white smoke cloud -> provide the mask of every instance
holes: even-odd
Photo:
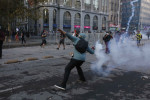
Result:
[[[101,75],[103,75],[105,76],[109,74],[111,70],[113,70],[115,68],[119,68],[127,70],[145,71],[149,69],[150,69],[149,64],[150,66],[150,59],[149,61],[150,53],[150,45],[146,45],[146,44],[143,46],[137,47],[136,43],[137,42],[130,39],[125,39],[124,41],[126,42],[122,43],[121,42],[121,41],[117,44],[115,40],[111,40],[110,49],[111,54],[105,54],[105,50],[101,47],[103,46],[97,42],[96,44],[96,48],[95,53],[97,60],[91,67],[91,69],[95,72],[96,72]]]
[[[102,47],[102,45],[97,42],[96,44],[96,48],[95,53],[97,60],[91,67],[92,70],[97,73],[101,75],[107,76],[114,68],[118,67],[122,69],[129,70],[133,70],[145,72],[150,69],[149,64],[150,66],[150,59],[149,61],[150,53],[150,45],[146,44],[144,46],[138,47],[137,47],[136,43],[137,45],[136,41],[133,40],[127,37],[129,26],[130,28],[130,23],[134,15],[135,8],[134,3],[137,2],[138,2],[138,0],[134,0],[130,3],[132,7],[132,15],[131,15],[127,24],[127,26],[126,33],[121,36],[119,43],[115,43],[117,42],[115,40],[111,40],[110,49],[110,54],[105,54],[105,52]],[[142,31],[141,32],[143,36],[143,39],[146,39],[146,33]]]

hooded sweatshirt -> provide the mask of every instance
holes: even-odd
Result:
[[[72,36],[71,34],[67,33],[66,32],[66,36],[73,42],[73,45],[76,45],[77,43],[80,39],[81,38],[85,39],[86,37],[86,36],[84,33],[80,33],[79,36],[80,38]],[[75,46],[73,52],[74,52],[73,60],[74,59],[84,61],[85,61],[86,55],[86,51],[85,53],[81,53],[75,49]],[[87,50],[85,50],[91,54],[94,54],[94,51],[88,46]]]

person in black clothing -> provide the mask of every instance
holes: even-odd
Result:
[[[57,50],[59,50],[61,44],[63,44],[63,47],[65,51],[65,42],[64,44],[65,39],[65,35],[61,33],[60,35],[60,39]]]
[[[21,35],[22,44],[25,43],[26,43],[24,32],[22,32]]]
[[[148,41],[150,36],[150,31],[148,32],[146,33],[148,34],[146,34],[148,38]]]
[[[106,34],[103,38],[103,39],[105,43],[106,48],[105,51],[106,54],[110,53],[109,44],[111,39],[113,39],[112,35],[111,37],[111,32],[110,32],[106,33]]]
[[[42,42],[40,46],[43,47],[46,45],[46,37],[47,35],[45,30],[44,30],[41,36],[42,38]]]
[[[1,29],[0,32],[0,59],[2,59],[2,50],[3,42],[5,39],[5,35],[3,31]]]

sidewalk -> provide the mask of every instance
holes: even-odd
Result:
[[[39,46],[41,44],[42,40],[40,36],[33,36],[29,38],[26,38],[26,44],[21,44],[21,40],[18,42],[14,41],[14,40],[10,42],[4,42],[3,47],[3,49],[13,48],[18,47],[24,47],[35,46]],[[86,40],[91,44],[94,45],[96,41],[100,40],[100,41],[103,45],[103,41],[101,37],[103,36],[91,36],[94,34],[89,34],[91,35],[88,35]],[[59,41],[59,37],[53,36],[48,36],[46,40],[47,40],[47,45],[53,44],[56,45]],[[142,39],[141,43],[144,44],[149,44],[150,42],[150,40],[146,39]],[[65,44],[68,45],[70,45],[72,43],[67,37],[65,40]],[[136,39],[132,40],[135,41],[136,41]],[[99,34],[102,35],[104,34]]]

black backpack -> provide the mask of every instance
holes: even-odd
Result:
[[[80,39],[76,45],[75,46],[76,50],[80,52],[81,53],[85,53],[88,47],[88,42],[81,38]]]
[[[103,38],[104,41],[107,42],[111,40],[109,39],[113,38],[109,35],[106,36],[106,34]]]

